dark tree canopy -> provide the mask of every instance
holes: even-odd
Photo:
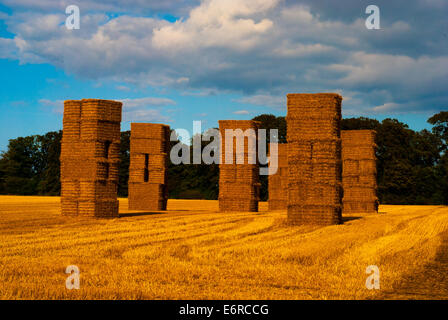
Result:
[[[286,143],[286,121],[285,117],[276,117],[275,115],[269,114],[264,114],[257,116],[252,119],[253,120],[261,122],[260,128],[268,130],[266,135],[268,144],[270,141],[269,129],[277,129],[278,131],[278,139],[279,143]]]
[[[433,131],[432,129],[433,134],[443,141],[442,148],[441,152],[442,151],[444,151],[448,150],[448,111],[444,111],[435,115],[428,119],[428,123],[432,124],[433,126]]]
[[[9,140],[8,150],[1,155],[0,162],[0,192],[4,194],[33,195],[35,194],[44,195],[58,195],[60,191],[60,183],[59,176],[60,165],[59,161],[60,151],[60,143],[62,132],[49,132],[44,135],[37,135],[25,137],[21,137]]]

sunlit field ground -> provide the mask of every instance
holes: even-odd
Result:
[[[120,219],[67,218],[60,215],[59,198],[2,196],[0,200],[0,298],[5,299],[415,299],[448,299],[447,269],[448,208],[437,206],[381,206],[379,215],[347,216],[343,225],[320,228],[307,226],[293,227],[285,225],[286,211],[267,212],[267,203],[261,203],[260,213],[218,213],[218,201],[170,200],[167,213],[127,211],[127,199],[120,199]],[[80,290],[67,290],[65,268],[69,265],[77,265],[81,271]],[[365,284],[367,276],[366,267],[370,265],[377,265],[380,270],[380,290],[367,290]]]

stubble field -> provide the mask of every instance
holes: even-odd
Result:
[[[60,216],[59,197],[34,197],[0,196],[0,299],[415,299],[448,299],[448,245],[448,206],[380,206],[380,214],[345,216],[343,225],[320,228],[308,226],[291,227],[285,224],[286,211],[267,212],[267,203],[261,203],[259,213],[218,213],[218,201],[186,200],[169,200],[167,212],[140,212],[127,210],[127,199],[120,199],[120,219],[69,218]],[[74,264],[80,268],[80,290],[67,290],[65,268]],[[366,267],[374,264],[380,269],[380,290],[366,290]]]

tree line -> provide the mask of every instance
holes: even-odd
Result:
[[[448,204],[448,112],[440,112],[427,120],[432,126],[432,130],[414,131],[405,124],[395,119],[387,119],[380,121],[364,117],[342,119],[341,130],[374,129],[377,133],[377,165],[378,193],[381,204]],[[31,195],[60,195],[60,144],[63,131],[57,131],[9,140],[8,149],[0,155],[0,194]],[[168,171],[168,185],[170,198],[196,199],[218,199],[219,166],[202,164],[176,165],[169,162]],[[128,191],[130,131],[121,132],[120,165],[118,195],[125,197]],[[278,129],[278,138],[280,143],[286,143],[286,118],[267,114],[262,114],[252,119],[261,122],[261,129]],[[268,176],[261,176],[261,200],[268,200]],[[171,147],[178,142],[173,141]]]

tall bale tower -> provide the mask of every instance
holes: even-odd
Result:
[[[61,208],[62,214],[75,216],[80,215],[99,217],[118,217],[118,205],[117,194],[119,163],[120,137],[120,127],[122,108],[122,103],[117,101],[93,99],[85,99],[81,100],[69,100],[64,102],[63,133],[61,145]]]
[[[377,183],[376,178],[377,171],[376,166],[376,154],[375,156],[376,146],[375,142],[376,132],[373,130],[344,130],[341,132],[342,140],[343,180],[343,188],[344,192],[343,201],[343,213],[378,213]]]
[[[167,170],[170,141],[170,127],[163,124],[137,123],[131,123],[130,156],[129,181],[129,210],[166,210],[168,197],[167,180]]]
[[[219,207],[220,211],[239,211],[254,212],[258,211],[259,191],[260,187],[259,178],[259,165],[256,151],[256,147],[259,122],[248,120],[219,120],[219,126],[221,137],[221,146],[222,146],[219,182]],[[229,137],[227,141],[226,134],[227,129],[245,133],[248,136]],[[238,156],[245,161],[241,164],[236,164],[236,158]],[[226,163],[226,158],[233,157],[233,164]],[[249,163],[249,159],[256,159],[254,164]],[[241,140],[245,147],[241,149]],[[255,145],[248,142],[255,140]],[[237,148],[239,143],[240,150]]]
[[[288,221],[292,224],[330,225],[342,223],[341,213],[342,201],[342,172],[340,126],[342,96],[332,93],[321,93],[317,94],[287,94],[287,130],[288,152]]]
[[[268,177],[268,188],[269,198],[268,202],[269,210],[287,210],[288,192],[288,163],[287,152],[288,144],[284,143],[284,144],[277,144],[278,152],[278,169],[276,174],[270,175]],[[272,150],[272,142],[269,149]]]

